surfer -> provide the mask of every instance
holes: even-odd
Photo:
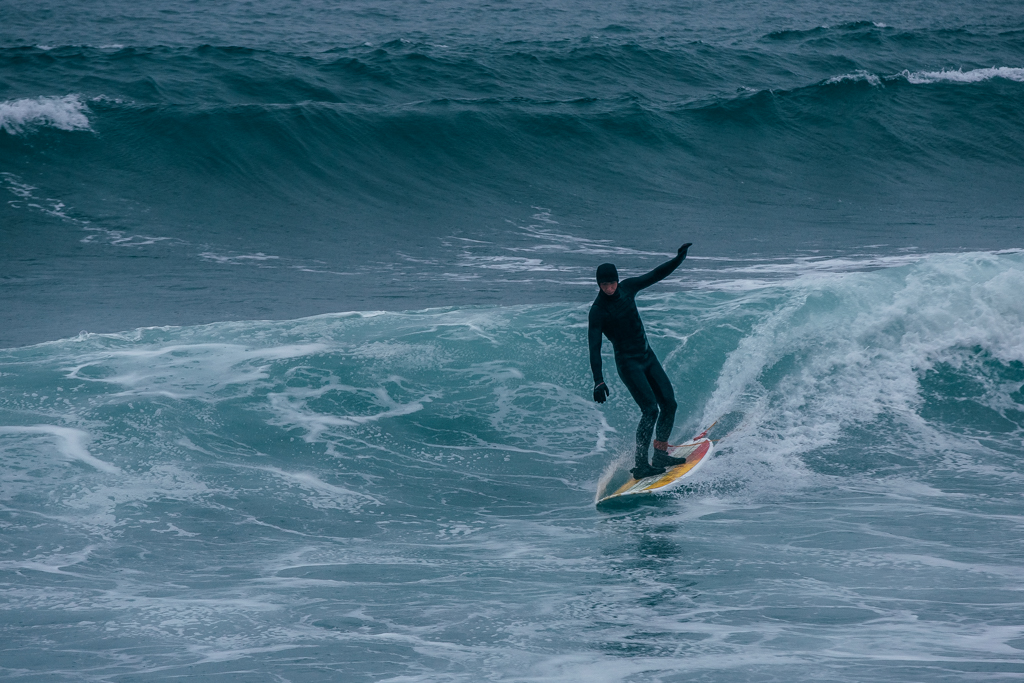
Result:
[[[680,265],[692,243],[686,243],[678,249],[677,256],[641,276],[619,281],[616,267],[610,263],[601,264],[597,269],[596,277],[600,292],[590,309],[588,337],[591,366],[595,384],[593,396],[595,401],[603,404],[610,393],[603,377],[601,351],[603,334],[612,342],[618,375],[642,411],[636,434],[635,467],[629,471],[636,480],[663,473],[667,467],[685,463],[687,459],[668,456],[668,441],[672,429],[677,405],[671,383],[649,344],[635,301],[638,292],[662,280]],[[653,461],[647,462],[653,432],[655,437]]]

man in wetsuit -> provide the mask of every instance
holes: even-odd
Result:
[[[604,403],[610,392],[603,378],[601,351],[603,334],[612,342],[618,374],[641,410],[642,416],[636,432],[635,467],[629,471],[637,479],[663,473],[667,467],[684,463],[685,459],[668,456],[668,439],[672,429],[677,405],[671,384],[659,361],[650,347],[634,299],[638,292],[662,280],[676,269],[684,259],[691,242],[679,247],[676,257],[660,265],[644,275],[619,282],[616,267],[608,262],[597,268],[597,281],[601,290],[590,309],[588,338],[591,364],[595,384],[594,401]],[[649,464],[647,455],[656,423],[653,461]]]

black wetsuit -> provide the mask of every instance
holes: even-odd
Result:
[[[596,385],[604,382],[601,356],[602,334],[612,342],[618,375],[640,408],[642,415],[636,434],[636,463],[647,462],[647,454],[657,422],[656,436],[658,441],[667,442],[672,429],[677,405],[671,383],[649,344],[634,299],[638,292],[660,281],[674,271],[685,258],[685,251],[671,260],[640,276],[620,281],[614,296],[599,293],[590,310],[588,337],[591,367]]]

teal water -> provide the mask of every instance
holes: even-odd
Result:
[[[0,678],[25,681],[142,680],[551,682],[1008,681],[1024,675],[1024,387],[1024,114],[1024,18],[1017,3],[757,2],[389,2],[133,3],[6,0],[0,17]],[[584,332],[596,264],[612,260],[628,276],[660,264],[683,242],[694,242],[684,266],[639,299],[648,332],[680,399],[674,442],[715,424],[716,454],[687,488],[635,507],[601,514],[593,501],[625,474],[638,411],[614,376],[607,405],[593,404]]]
[[[588,401],[584,303],[337,314],[283,322],[235,322],[79,337],[0,352],[2,485],[3,672],[12,679],[122,680],[225,676],[248,680],[459,681],[820,680],[823,670],[839,680],[1003,680],[1023,673],[1021,461],[1024,413],[1022,349],[1024,257],[1010,252],[923,256],[867,273],[808,273],[741,292],[716,290],[647,296],[643,310],[649,332],[681,399],[675,438],[685,438],[723,416],[718,452],[688,488],[648,505],[604,515],[593,507],[598,491],[629,454],[637,410],[616,381],[605,408]]]
[[[297,317],[350,310],[410,310],[449,305],[512,305],[586,300],[595,263],[610,251],[649,268],[686,240],[698,245],[692,254],[728,266],[818,255],[858,259],[903,253],[1001,249],[1020,246],[1024,105],[1024,21],[1016,3],[989,1],[954,8],[932,2],[648,3],[599,2],[584,10],[557,3],[348,2],[342,7],[316,0],[216,7],[181,1],[152,9],[121,1],[59,3],[10,1],[0,28],[0,279],[0,346],[17,346],[92,332],[116,332],[143,326]]]

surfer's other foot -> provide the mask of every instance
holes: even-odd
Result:
[[[634,468],[630,470],[631,475],[637,480],[652,476],[663,474],[665,471],[665,467],[656,467],[645,462],[641,464],[637,464]]]
[[[686,463],[686,457],[674,457],[667,454],[667,452],[655,450],[652,460],[652,465],[655,467],[659,467],[666,468],[684,464]]]

